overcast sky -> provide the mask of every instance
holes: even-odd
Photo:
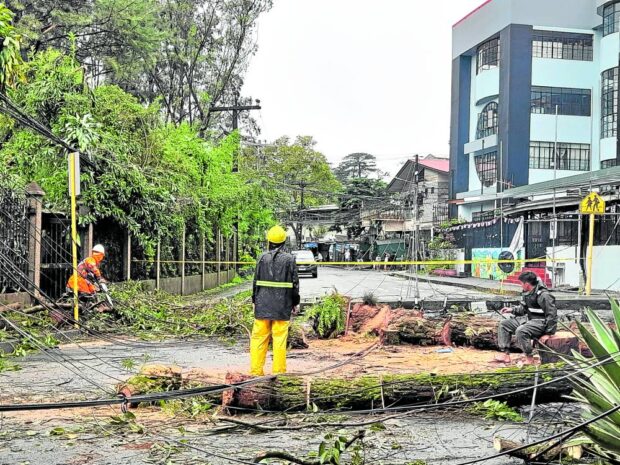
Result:
[[[384,168],[392,172],[408,157],[416,153],[448,156],[450,101],[451,45],[451,29],[453,24],[480,4],[483,0],[445,0],[441,2],[426,0],[274,0],[274,7],[259,20],[257,41],[259,49],[249,68],[243,93],[261,100],[263,109],[255,115],[263,131],[260,138],[271,141],[281,136],[311,135],[317,140],[319,149],[331,162],[335,163],[351,152],[375,153]]]

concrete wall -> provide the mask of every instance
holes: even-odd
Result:
[[[202,285],[202,275],[185,276],[185,289],[182,295],[188,295],[197,293],[218,287],[217,277],[217,273],[210,273],[205,274],[204,287]],[[160,281],[160,289],[171,294],[181,295],[182,285],[182,277],[174,277],[172,278],[162,278]],[[236,273],[232,270],[220,272],[220,285],[231,282]],[[156,280],[145,280],[139,282],[143,283],[148,290],[156,290]]]
[[[616,271],[620,262],[620,246],[595,246],[593,258],[593,274],[592,289],[599,290],[603,290],[620,291],[620,276]],[[580,275],[579,264],[575,259],[577,256],[576,246],[557,246],[555,255],[556,259],[565,259],[569,260],[556,263],[556,285],[567,285],[575,287],[580,287]],[[548,247],[546,253],[548,257],[553,257],[553,247]],[[548,270],[551,272],[553,265],[551,261],[547,261],[546,265]]]
[[[0,302],[4,304],[19,303],[23,305],[28,305],[32,302],[29,294],[24,292],[16,292],[18,293],[14,293],[0,294]]]

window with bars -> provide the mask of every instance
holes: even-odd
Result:
[[[551,31],[534,31],[532,44],[533,48],[533,57],[538,58],[546,58],[585,61],[593,61],[593,36],[588,34],[582,34],[566,33]]]
[[[500,42],[499,38],[494,38],[478,46],[477,51],[477,74],[487,70],[495,68],[499,66],[500,54]]]
[[[480,114],[479,113],[476,134],[476,139],[480,139],[495,134],[497,135],[499,122],[498,117],[498,102],[490,102],[485,106]]]
[[[590,144],[566,143],[562,142],[557,144],[557,149],[554,157],[554,150],[555,146],[554,142],[544,142],[532,141],[530,145],[529,164],[529,168],[536,169],[550,169],[580,171],[589,171],[590,167]]]
[[[602,72],[601,97],[601,138],[615,137],[617,134],[618,97],[618,67],[615,67]]]
[[[496,151],[474,156],[474,158],[477,175],[484,187],[489,187],[495,183],[497,179],[497,151]]]
[[[535,114],[555,114],[557,109],[558,115],[583,116],[591,116],[591,89],[585,89],[561,88],[552,87],[532,86],[531,93],[531,112]]]
[[[619,31],[620,21],[620,3],[614,3],[607,6],[603,9],[603,37],[608,35]]]
[[[605,169],[610,168],[617,166],[617,159],[613,158],[615,159],[610,159],[601,161],[601,169]]]

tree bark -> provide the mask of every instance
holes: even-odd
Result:
[[[480,396],[506,394],[499,399],[513,405],[522,405],[531,403],[532,389],[516,393],[512,391],[533,386],[536,369],[529,368],[506,368],[490,373],[444,375],[418,374],[375,375],[349,379],[345,378],[323,378],[311,379],[298,376],[282,375],[272,381],[254,385],[247,388],[230,390],[223,394],[222,407],[238,407],[248,409],[261,409],[283,411],[299,411],[315,405],[322,409],[366,409],[379,408],[383,405],[399,406],[420,403],[446,402],[474,398]],[[553,402],[572,391],[567,379],[539,387],[536,399],[538,403]],[[242,381],[249,377],[230,374],[226,379],[232,381]],[[552,377],[560,377],[563,372],[559,372]]]

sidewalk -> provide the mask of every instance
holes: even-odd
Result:
[[[499,296],[506,296],[517,301],[522,292],[521,286],[508,283],[503,284],[499,281],[470,277],[463,278],[419,275],[420,282],[426,282],[475,290],[488,294],[495,294]],[[556,299],[557,310],[576,310],[586,307],[590,307],[594,309],[599,309],[610,310],[610,305],[607,295],[602,291],[593,290],[593,294],[590,296],[580,295],[575,292],[564,291],[560,289],[556,289],[551,291]],[[406,279],[416,275],[405,271],[400,272],[393,272],[389,275]],[[617,293],[610,292],[610,295],[617,297]]]
[[[435,284],[439,284],[464,288],[474,290],[485,293],[499,294],[504,295],[521,295],[521,286],[508,283],[503,284],[499,281],[485,279],[472,277],[457,278],[459,277],[447,277],[428,275],[419,275],[419,280],[423,282],[429,282]],[[415,277],[415,275],[406,271],[399,271],[397,272],[391,272],[389,275],[406,279]]]

